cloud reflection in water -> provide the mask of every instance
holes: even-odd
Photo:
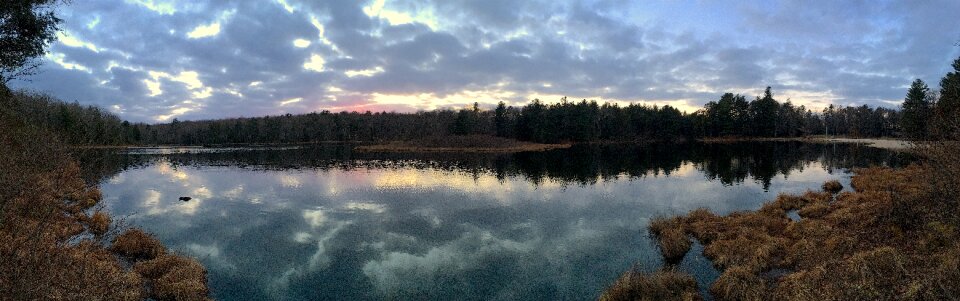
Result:
[[[164,160],[126,171],[102,183],[109,210],[154,233],[175,250],[199,257],[208,268],[215,296],[222,299],[466,299],[523,300],[592,299],[617,276],[635,263],[651,270],[662,263],[644,229],[651,217],[685,212],[703,206],[722,212],[753,208],[782,191],[798,192],[817,187],[823,180],[841,177],[818,160],[789,169],[789,179],[777,172],[764,181],[742,181],[731,185],[705,169],[706,163],[683,161],[675,168],[659,170],[640,177],[623,174],[588,183],[571,183],[550,177],[533,180],[524,174],[500,175],[456,169],[405,166],[310,169],[257,170],[230,166],[176,165]],[[196,199],[179,203],[177,196],[190,196]]]

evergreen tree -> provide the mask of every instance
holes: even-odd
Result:
[[[497,106],[495,112],[495,121],[496,135],[499,137],[507,137],[509,132],[508,128],[507,113],[507,109],[504,102],[500,101]]]
[[[766,87],[763,98],[759,97],[750,103],[750,109],[753,126],[753,135],[763,137],[775,137],[777,134],[777,126],[779,105],[773,97],[770,87]]]
[[[744,95],[736,94],[733,99],[731,110],[732,117],[734,125],[734,134],[740,136],[748,134],[750,125],[750,114],[749,103]]]
[[[916,79],[912,84],[908,91],[902,107],[902,116],[900,122],[900,126],[904,137],[915,139],[923,139],[927,137],[928,122],[931,115],[931,105],[928,101],[929,88],[922,80]]]
[[[954,71],[947,73],[942,79],[940,83],[940,97],[936,104],[936,126],[939,137],[954,139],[958,137],[946,137],[951,133],[957,133],[960,126],[960,57],[952,63]]]

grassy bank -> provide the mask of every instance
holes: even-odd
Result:
[[[70,157],[68,148],[49,133],[23,121],[7,109],[13,96],[0,85],[0,155],[0,214],[0,299],[25,300],[140,300],[148,298],[159,300],[207,300],[206,271],[196,260],[167,252],[161,243],[148,234],[136,229],[119,229],[99,203],[102,197],[98,188],[84,183],[79,165]]]
[[[960,294],[960,246],[958,242],[960,179],[957,145],[948,143],[926,143],[914,150],[925,155],[922,163],[899,169],[877,167],[855,170],[851,183],[853,190],[842,192],[839,182],[826,182],[821,191],[810,191],[801,195],[781,195],[754,211],[735,212],[725,216],[718,216],[705,209],[699,209],[682,216],[653,220],[649,231],[655,238],[668,265],[664,271],[648,275],[628,272],[604,293],[602,300],[690,300],[702,298],[686,293],[697,289],[692,277],[671,270],[671,263],[677,263],[689,250],[693,238],[704,245],[703,253],[722,273],[708,290],[717,300],[935,300],[956,299]],[[796,212],[801,218],[795,221],[788,217],[789,212]]]
[[[569,148],[572,144],[544,144],[521,141],[513,139],[482,135],[467,135],[463,136],[434,137],[407,141],[399,141],[382,144],[359,146],[354,150],[365,152],[454,152],[477,153],[508,153],[551,150],[552,149]]]

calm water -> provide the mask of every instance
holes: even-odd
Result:
[[[840,179],[846,186],[852,166],[901,165],[906,160],[896,153],[846,144],[753,143],[745,144],[626,146],[583,146],[545,153],[503,155],[353,154],[347,146],[258,149],[186,150],[143,150],[125,154],[101,154],[84,160],[101,183],[107,211],[151,232],[176,251],[198,257],[208,269],[214,297],[226,300],[378,300],[382,299],[547,300],[594,300],[618,275],[635,265],[651,271],[663,264],[645,229],[651,217],[681,213],[703,206],[719,212],[754,209],[780,192],[799,192],[816,188],[827,179]],[[701,256],[688,256],[679,267],[695,274],[704,285],[716,277],[716,271]],[[180,202],[179,196],[192,196],[192,201]]]

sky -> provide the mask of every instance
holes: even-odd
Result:
[[[65,101],[100,106],[129,121],[157,122],[304,113],[316,111],[414,111],[465,107],[475,102],[488,109],[500,101],[521,106],[534,98],[553,103],[563,97],[629,104],[670,105],[691,113],[726,92],[755,96],[771,85],[775,98],[817,110],[831,104],[897,107],[912,79],[921,78],[934,89],[960,53],[960,0],[901,1],[730,1],[528,0],[261,0],[239,1],[215,0],[75,0],[57,9],[64,21],[58,41],[51,45],[38,74],[10,83],[12,87],[48,93]]]

